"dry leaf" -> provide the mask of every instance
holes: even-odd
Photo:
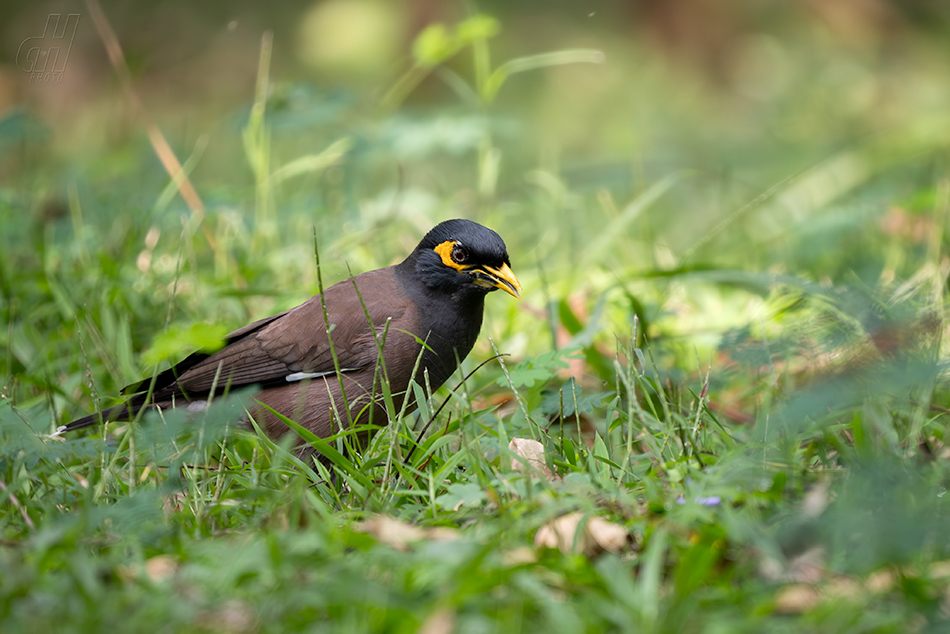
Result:
[[[583,533],[577,534],[584,516],[581,512],[574,512],[551,520],[541,527],[535,537],[535,545],[539,547],[556,548],[565,553],[578,552],[591,556],[605,550],[616,553],[627,544],[627,531],[622,527],[593,515],[583,524]]]
[[[868,590],[873,593],[884,593],[890,591],[896,584],[898,580],[896,573],[892,570],[880,570],[871,574],[866,581],[865,585]]]
[[[504,419],[514,414],[518,407],[517,400],[512,392],[504,392],[491,395],[484,399],[476,399],[473,404],[475,411],[492,408],[497,408],[493,414],[500,419]]]
[[[447,609],[439,609],[428,616],[418,631],[418,634],[450,634],[454,631],[456,622],[456,616],[455,612]]]
[[[806,494],[801,504],[801,512],[805,515],[811,517],[817,517],[821,515],[827,507],[829,503],[830,482],[826,480],[818,483],[811,488]]]
[[[181,511],[185,504],[187,496],[184,492],[175,492],[177,493],[163,495],[163,507],[166,517],[168,517]]]
[[[158,555],[147,560],[144,567],[145,573],[152,582],[161,582],[172,576],[176,571],[178,567],[178,563],[176,559],[169,555]]]
[[[154,583],[159,583],[168,579],[174,575],[178,567],[178,562],[173,556],[167,555],[158,555],[145,561],[144,566],[137,563],[118,566],[117,571],[120,577],[125,581],[142,580],[144,577]]]
[[[928,569],[928,576],[932,579],[945,579],[950,577],[950,561],[939,561],[931,564]]]
[[[510,567],[527,564],[536,563],[538,560],[537,552],[529,547],[525,546],[520,546],[508,551],[501,552],[501,561],[505,566]]]
[[[541,443],[535,440],[522,438],[513,438],[509,444],[509,449],[524,460],[512,457],[510,469],[529,475],[539,472],[549,479],[555,479],[555,477],[547,467],[545,459],[544,447]]]
[[[401,551],[408,550],[410,544],[424,540],[446,541],[458,539],[458,531],[447,527],[430,527],[422,528],[382,514],[355,525],[355,530],[372,535],[379,541]]]
[[[805,584],[794,584],[782,588],[777,594],[774,601],[774,611],[781,614],[793,614],[802,613],[810,610],[817,606],[820,600],[820,596],[817,590],[812,586]]]
[[[243,634],[257,631],[260,625],[257,621],[254,612],[246,603],[235,599],[227,601],[222,605],[213,609],[200,612],[194,620],[202,627],[210,631],[225,634]]]
[[[771,581],[777,581],[803,583],[818,583],[825,575],[826,569],[825,562],[826,554],[824,546],[814,546],[783,562],[764,554],[759,565],[759,572],[765,578]]]
[[[407,550],[409,543],[425,540],[425,532],[420,528],[387,516],[377,516],[357,525],[356,530],[371,534],[378,540],[389,545],[398,550]]]
[[[787,578],[793,581],[809,583],[817,583],[824,577],[826,570],[825,562],[826,558],[826,552],[824,546],[814,546],[788,560]]]
[[[867,589],[865,584],[858,581],[851,577],[843,575],[837,575],[822,586],[821,593],[826,596],[838,598],[858,600],[862,598],[866,593]]]
[[[534,540],[537,547],[556,548],[564,552],[571,552],[574,548],[574,538],[580,518],[580,513],[572,513],[549,521],[538,530]],[[577,548],[581,548],[580,543]]]
[[[605,551],[616,552],[620,551],[627,543],[628,532],[623,527],[595,516],[590,519],[587,524],[587,532],[598,546]]]

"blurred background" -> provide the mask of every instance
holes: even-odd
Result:
[[[339,0],[296,2],[3,0],[0,4],[0,489],[0,599],[18,596],[22,623],[48,617],[55,628],[149,630],[170,614],[187,624],[210,596],[245,604],[264,627],[291,613],[310,628],[316,615],[350,615],[343,628],[433,631],[428,612],[459,609],[459,632],[514,631],[548,613],[543,631],[577,631],[596,617],[619,631],[693,632],[700,620],[722,618],[717,631],[943,632],[950,612],[950,418],[946,303],[950,198],[950,2],[938,0],[542,0],[499,1]],[[463,371],[493,355],[490,339],[511,358],[479,369],[431,429],[422,412],[386,429],[361,463],[315,486],[263,439],[243,433],[219,448],[203,426],[136,425],[54,442],[44,433],[118,399],[119,390],[254,320],[294,306],[319,291],[314,241],[318,242],[323,284],[402,260],[431,226],[453,216],[477,220],[503,235],[524,296],[491,295],[481,336]],[[622,554],[587,564],[577,555],[504,558],[532,543],[553,513],[577,509],[619,519],[629,540]],[[409,521],[462,527],[493,545],[398,552],[353,534],[352,521],[379,510]],[[510,477],[508,439],[539,438],[560,480],[526,495]],[[177,557],[197,571],[169,583],[129,582],[129,553]],[[392,479],[396,450],[419,433],[437,448]],[[887,573],[855,594],[853,575]],[[241,564],[237,555],[256,539],[259,554]],[[807,596],[781,602],[785,582]],[[815,606],[810,622],[783,620]],[[182,460],[203,469],[182,476]],[[234,418],[214,412],[223,430]]]
[[[616,337],[649,336],[670,372],[701,373],[711,364],[723,390],[735,362],[754,374],[769,374],[783,349],[793,378],[863,354],[868,343],[887,350],[943,330],[922,318],[921,304],[942,297],[950,105],[950,4],[929,1],[843,0],[697,0],[464,2],[348,0],[282,3],[184,2],[12,2],[0,7],[0,263],[5,323],[3,374],[22,376],[20,398],[44,400],[40,384],[57,383],[59,403],[72,410],[90,394],[86,365],[105,394],[151,370],[138,356],[168,324],[210,321],[230,328],[300,302],[316,290],[313,237],[318,236],[326,283],[403,258],[427,229],[446,217],[469,216],[501,232],[527,293],[520,304],[492,296],[485,331],[517,358],[570,344],[584,349],[588,365],[574,370],[577,379],[609,380]],[[43,32],[52,13],[74,32],[62,72],[37,79],[30,47],[48,50],[58,40]],[[183,165],[188,183],[170,177],[170,155]],[[110,32],[122,54],[109,62]]]

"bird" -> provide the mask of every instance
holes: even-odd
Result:
[[[213,353],[195,352],[167,370],[123,389],[129,400],[58,427],[56,436],[106,421],[130,421],[142,411],[183,407],[192,412],[203,411],[215,395],[243,387],[257,386],[247,411],[270,437],[279,438],[288,432],[288,426],[270,410],[284,415],[318,437],[327,438],[352,424],[381,426],[388,419],[380,382],[383,368],[397,412],[406,402],[407,412],[415,408],[410,382],[437,389],[452,375],[474,346],[481,328],[486,294],[500,289],[519,299],[523,288],[511,268],[505,243],[497,232],[468,219],[452,219],[439,223],[426,234],[412,252],[399,264],[358,274],[333,285],[294,308],[254,322],[227,335],[224,346]],[[297,450],[301,457],[314,454],[301,440]]]

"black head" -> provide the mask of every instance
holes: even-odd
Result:
[[[415,259],[415,272],[426,286],[450,293],[460,291],[486,293],[500,288],[516,297],[520,296],[521,286],[511,269],[505,243],[497,233],[477,223],[462,219],[455,219],[440,223],[425,236],[416,248],[410,259]]]

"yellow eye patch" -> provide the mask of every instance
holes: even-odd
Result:
[[[439,254],[443,264],[458,271],[463,271],[471,267],[471,265],[459,264],[452,259],[452,255],[453,249],[460,244],[456,241],[445,241],[434,247],[434,251]]]

